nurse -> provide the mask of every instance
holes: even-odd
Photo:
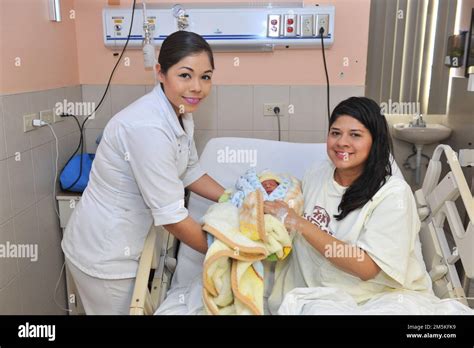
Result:
[[[265,202],[265,211],[283,220],[288,230],[296,231],[292,253],[285,262],[277,265],[273,290],[269,298],[269,309],[272,314],[276,314],[285,294],[295,288],[318,287],[333,288],[344,291],[360,304],[380,293],[396,289],[406,289],[431,293],[431,282],[423,261],[418,236],[420,224],[413,195],[407,183],[401,179],[392,175],[390,159],[390,140],[386,121],[377,104],[371,99],[352,97],[340,103],[334,110],[330,119],[327,147],[328,160],[322,164],[314,166],[305,174],[302,187],[305,202],[304,217],[299,216],[283,202]]]
[[[140,255],[151,224],[164,227],[181,241],[200,252],[205,253],[207,249],[206,237],[199,223],[190,217],[184,205],[184,188],[215,202],[224,193],[224,189],[201,169],[193,137],[194,125],[191,113],[196,110],[210,92],[214,63],[211,48],[205,40],[195,33],[180,31],[171,35],[163,42],[156,67],[159,84],[153,90],[118,113],[108,122],[94,160],[89,182],[67,225],[62,243],[67,265],[73,277],[87,314],[128,314]]]

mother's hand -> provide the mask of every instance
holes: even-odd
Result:
[[[275,201],[264,201],[264,213],[273,215],[283,223],[287,229],[291,230],[295,230],[301,217],[283,201],[279,200]]]

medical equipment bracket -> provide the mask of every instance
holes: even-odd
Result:
[[[285,4],[272,4],[264,7],[257,4],[250,7],[246,4],[188,4],[177,9],[168,5],[147,5],[146,15],[149,26],[153,31],[153,43],[155,47],[159,47],[167,36],[176,31],[183,30],[195,32],[203,36],[215,51],[239,52],[246,51],[272,51],[279,48],[286,49],[312,49],[321,47],[321,37],[319,33],[319,28],[324,27],[323,37],[325,48],[330,47],[334,42],[334,31],[335,7],[331,5],[317,6],[313,5],[304,7],[299,3],[289,3]],[[131,12],[128,8],[104,7],[103,12],[103,37],[105,46],[111,49],[118,49],[124,46],[130,28]],[[128,48],[141,50],[145,36],[143,28],[144,19],[143,9],[136,7]]]

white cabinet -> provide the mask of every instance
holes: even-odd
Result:
[[[62,230],[63,234],[66,227],[68,221],[75,207],[80,199],[81,195],[77,193],[59,193],[56,197],[58,202],[60,219],[60,226]],[[72,276],[69,271],[67,265],[65,265],[66,278],[67,296],[68,307],[69,311],[69,315],[84,315],[85,313],[84,309],[73,280]]]

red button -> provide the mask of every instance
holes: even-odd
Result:
[[[287,22],[290,26],[291,25],[294,23],[294,20],[292,19],[288,19]]]
[[[273,19],[275,20],[271,20],[271,24],[274,25],[278,24],[277,23],[277,20]]]
[[[288,27],[287,30],[287,32],[292,33],[293,32],[293,28],[292,27]]]

